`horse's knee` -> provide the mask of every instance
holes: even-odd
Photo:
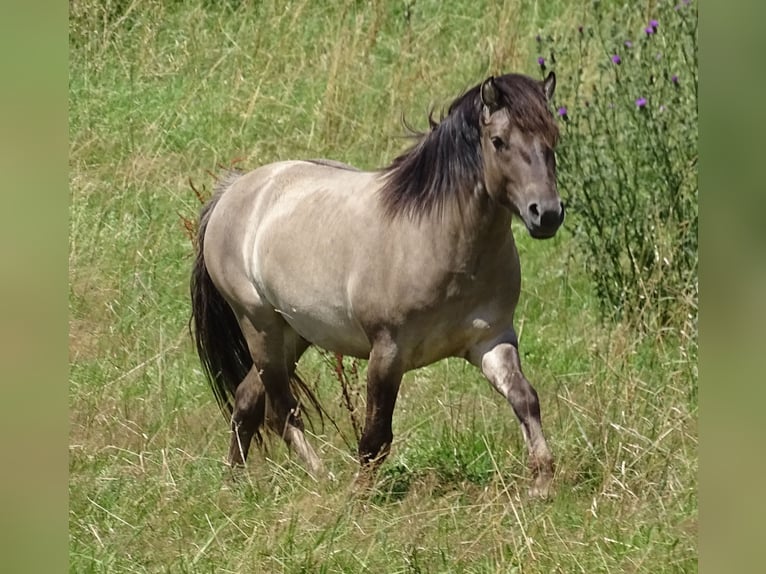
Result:
[[[508,399],[517,415],[520,419],[526,420],[529,416],[539,420],[540,414],[540,404],[538,394],[534,388],[519,373],[518,380],[511,384],[508,394]]]

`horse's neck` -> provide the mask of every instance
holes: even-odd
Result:
[[[506,249],[513,249],[514,244],[511,233],[511,223],[512,215],[510,211],[491,200],[483,190],[479,189],[469,196],[464,196],[464,201],[460,204],[455,204],[446,208],[439,218],[436,218],[430,232],[436,240],[444,246],[444,256],[452,260],[453,264],[471,266],[480,259],[486,261],[490,255],[507,256],[502,251]]]
[[[472,249],[482,251],[496,247],[506,241],[509,234],[512,216],[511,212],[491,199],[483,188],[478,188],[467,199],[459,213],[452,214],[447,223],[460,234],[464,243]]]

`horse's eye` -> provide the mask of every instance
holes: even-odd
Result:
[[[506,147],[504,142],[501,138],[497,137],[493,137],[492,136],[491,141],[495,149],[495,150],[499,151],[505,148]]]

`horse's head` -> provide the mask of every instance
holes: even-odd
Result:
[[[508,75],[485,80],[480,87],[481,113],[481,140],[485,185],[490,196],[497,202],[510,209],[523,220],[533,238],[548,238],[554,236],[564,218],[564,207],[557,191],[555,157],[554,150],[558,137],[558,130],[548,106],[555,89],[555,76],[552,71],[543,82],[519,75]]]

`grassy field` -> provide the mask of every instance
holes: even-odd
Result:
[[[406,375],[394,419],[394,445],[373,497],[363,500],[351,495],[350,484],[356,468],[354,431],[330,362],[321,353],[310,351],[301,363],[304,379],[314,386],[340,429],[316,426],[312,441],[337,481],[312,481],[277,441],[269,441],[267,452],[255,452],[242,480],[232,480],[224,464],[229,432],[205,381],[188,334],[191,245],[181,219],[195,217],[200,205],[188,182],[209,189],[217,166],[235,161],[248,168],[279,159],[329,157],[367,168],[385,165],[409,144],[402,136],[401,116],[422,129],[430,106],[440,107],[490,73],[515,70],[538,75],[534,35],[574,27],[591,17],[583,2],[514,0],[494,3],[427,0],[391,2],[189,2],[73,0],[70,4],[70,551],[70,572],[688,572],[697,571],[697,373],[695,353],[674,331],[640,337],[629,326],[600,323],[596,300],[567,225],[553,241],[536,242],[516,228],[525,278],[517,324],[526,373],[540,394],[545,428],[557,460],[556,495],[546,502],[527,499],[524,445],[513,412],[470,365],[451,359]],[[566,91],[564,72],[558,89]]]

